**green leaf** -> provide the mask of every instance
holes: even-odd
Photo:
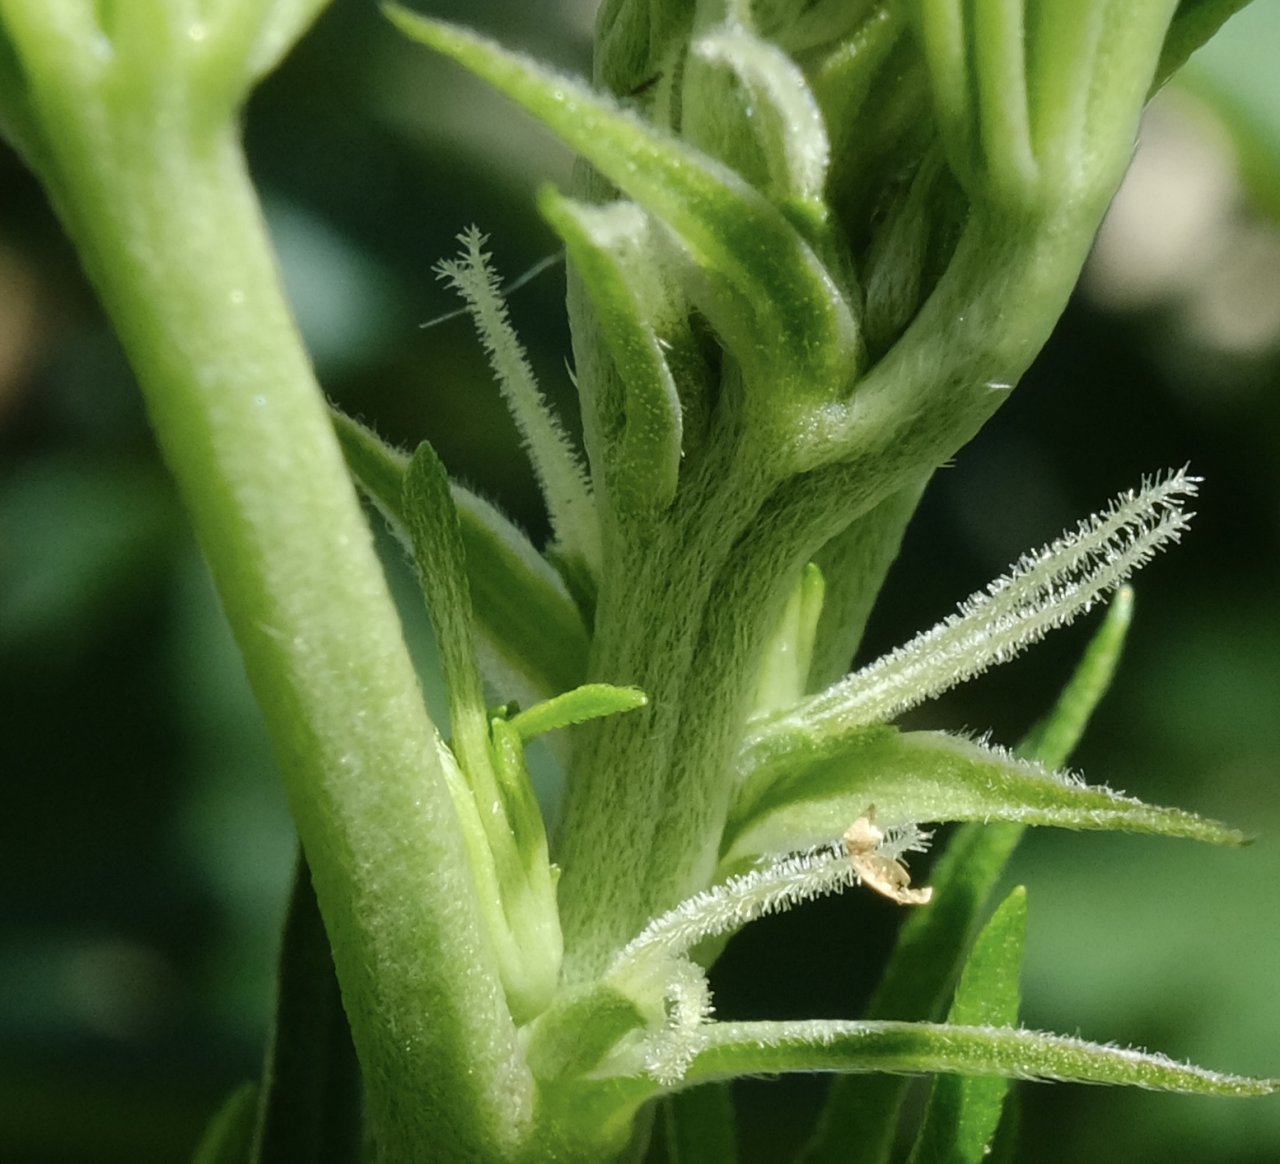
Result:
[[[350,473],[363,493],[388,522],[401,544],[409,551],[407,524],[403,510],[402,487],[409,460],[408,454],[384,441],[370,428],[331,406],[330,416]]]
[[[590,641],[588,628],[562,577],[518,528],[488,502],[455,484],[451,490],[457,510],[466,555],[474,612],[487,649],[481,660],[495,671],[495,682],[505,693],[520,694],[520,688],[500,683],[508,673],[543,698],[579,686],[585,678]]]
[[[299,856],[282,939],[276,1009],[264,1068],[252,1164],[354,1164],[359,1158],[361,1140],[360,1079],[328,942],[305,861]]]
[[[866,1015],[874,1019],[927,1020],[937,1018],[972,934],[1025,827],[997,822],[966,824],[956,831],[931,872],[932,902],[908,914]],[[906,1082],[887,1076],[849,1076],[834,1082],[814,1136],[801,1160],[806,1164],[883,1164],[889,1157]],[[1029,758],[1056,765],[1065,762],[1114,675],[1132,617],[1132,591],[1122,586],[1051,713],[1019,750]]]
[[[461,529],[445,470],[429,443],[423,442],[410,460],[402,485],[402,502],[413,553],[436,636],[449,699],[453,749],[469,776],[487,766],[488,717],[473,637],[473,615]]]
[[[212,1118],[192,1157],[192,1164],[250,1164],[257,1102],[257,1085],[247,1081],[231,1093]]]
[[[723,165],[637,118],[579,82],[560,76],[461,28],[425,19],[393,4],[385,9],[392,21],[412,39],[455,60],[531,112],[617,186],[672,230],[698,270],[699,283],[708,289],[699,303],[756,388],[776,407],[799,401],[830,400],[842,394],[856,372],[857,328],[850,309],[817,256],[777,207]]]
[[[730,71],[736,82],[737,106],[734,122],[753,139],[762,156],[767,174],[764,193],[785,210],[815,247],[826,242],[828,214],[825,195],[830,149],[822,114],[800,70],[786,53],[732,20],[700,38],[692,45],[693,56]],[[690,63],[686,68],[684,104],[686,123],[699,116],[701,92]]]
[[[724,1084],[708,1084],[669,1096],[661,1102],[669,1164],[737,1164],[738,1156],[735,1128],[735,1111],[729,1088]]]
[[[788,1022],[711,1023],[700,1033],[701,1045],[683,1079],[684,1086],[747,1075],[802,1071],[862,1072],[871,1071],[907,1074],[950,1073],[1018,1079],[1086,1082],[1226,1097],[1264,1096],[1280,1091],[1280,1080],[1251,1078],[1216,1072],[1140,1050],[1095,1044],[1080,1039],[1029,1030],[926,1023],[804,1020]]]
[[[8,29],[0,18],[0,135],[21,154],[29,167],[42,174],[47,172],[50,163],[42,135],[40,119],[31,104],[27,78]]]
[[[517,528],[488,503],[455,484],[450,488],[460,523],[475,619],[487,648],[481,660],[498,690],[524,698],[543,699],[577,686],[584,680],[589,642],[585,624],[560,576]],[[368,428],[334,409],[332,417],[351,474],[408,551],[409,538],[401,491],[409,457],[386,443]]]
[[[768,772],[747,782],[734,807],[724,834],[723,862],[731,867],[759,854],[806,847],[838,835],[874,803],[879,823],[886,828],[900,823],[965,820],[1002,821],[1080,829],[1113,829],[1239,845],[1247,840],[1241,832],[1181,810],[1151,806],[1100,786],[1089,786],[984,743],[937,732],[903,732],[884,726],[860,731],[832,754],[797,759],[789,770]]]
[[[1104,620],[1092,637],[1076,668],[1050,713],[1031,728],[1016,751],[1020,756],[1052,768],[1059,767],[1067,762],[1081,738],[1094,711],[1111,684],[1133,618],[1134,590],[1126,584],[1118,590],[1108,607]]]
[[[1166,35],[1153,85],[1153,91],[1161,87],[1187,60],[1196,50],[1208,41],[1228,18],[1246,6],[1251,0],[1181,0]]]
[[[1018,1164],[1019,1156],[1018,1152],[1021,1115],[1021,1091],[1012,1088],[1006,1095],[1000,1120],[991,1149],[985,1159],[984,1164]]]
[[[603,336],[625,391],[619,432],[603,434],[607,445],[602,459],[610,502],[623,513],[662,511],[674,499],[682,451],[682,421],[680,397],[664,352],[671,342],[666,333],[673,325],[688,333],[685,320],[667,320],[672,291],[654,263],[648,218],[635,204],[617,203],[597,208],[565,198],[552,190],[543,190],[538,201],[543,215],[561,237],[590,297]]]
[[[622,687],[603,683],[584,685],[515,714],[508,723],[525,743],[547,732],[641,707],[648,703],[644,692],[635,687]]]
[[[762,715],[791,706],[805,695],[814,651],[815,639],[824,601],[825,583],[818,565],[810,563],[804,569],[788,601],[773,637],[766,646],[760,666],[754,702],[754,712]]]
[[[1130,156],[1138,121],[1175,6],[1175,0],[1150,0],[1141,4],[1116,4],[1106,0],[1043,0],[1031,6],[1012,0],[977,4],[968,0],[924,0],[912,10],[930,74],[935,109],[947,155],[957,177],[976,203],[1020,213],[1051,214],[1080,201],[1103,206],[1118,184]]]
[[[459,258],[438,263],[434,271],[462,296],[508,409],[520,433],[545,502],[557,552],[595,587],[601,570],[601,533],[599,516],[583,464],[567,433],[539,388],[524,349],[510,321],[499,278],[485,249],[486,239],[474,225],[457,237],[463,248]]]
[[[917,506],[925,483],[923,479],[894,493],[830,541],[814,556],[824,578],[824,595],[807,690],[821,690],[847,674],[863,635],[866,622],[889,568],[896,557],[908,523]]]
[[[462,780],[450,767],[451,756],[443,753],[451,796],[462,828],[512,1014],[520,1023],[539,1013],[551,998],[559,971],[562,943],[554,897],[555,879],[549,870],[545,830],[522,754],[519,733],[500,718],[490,723],[474,653],[472,614],[461,531],[445,471],[431,447],[424,441],[411,459],[403,482],[403,504],[414,554],[437,638],[449,695],[452,732],[451,748],[461,768]]]
[[[960,1026],[1011,1027],[1017,1023],[1020,998],[1020,977],[1026,933],[1026,890],[1017,886],[997,910],[977,938],[958,985],[947,1021]],[[980,1164],[987,1154],[996,1131],[1008,1085],[1007,1078],[943,1076],[935,1080],[920,1134],[912,1151],[908,1164]]]
[[[892,954],[866,1012],[869,1017],[924,1020],[938,1017],[973,929],[1022,834],[1023,827],[999,822],[988,825],[970,824],[958,830],[934,866],[929,880],[935,892],[929,904],[907,913]],[[835,1079],[814,1134],[800,1158],[803,1164],[882,1164],[889,1160],[906,1082],[888,1075],[858,1075]]]

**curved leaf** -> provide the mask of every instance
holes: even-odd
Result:
[[[778,402],[796,397],[803,401],[840,397],[853,375],[859,337],[851,310],[821,262],[780,210],[730,169],[636,117],[579,82],[554,73],[475,34],[392,5],[385,8],[390,18],[408,37],[460,63],[533,114],[616,185],[674,232],[709,290],[702,308],[758,387]]]
[[[276,1005],[264,1068],[250,1164],[321,1164],[358,1159],[361,1134],[359,1073],[330,950],[305,860],[299,852],[281,943]]]
[[[553,191],[544,191],[538,200],[541,212],[563,241],[588,293],[603,335],[626,392],[620,431],[602,459],[610,501],[624,512],[664,510],[675,495],[682,451],[682,419],[680,397],[665,355],[666,339],[657,326],[669,296],[655,268],[647,216],[635,204],[617,203],[600,207],[586,205],[563,197]]]
[[[1251,1078],[1216,1072],[1141,1050],[1090,1043],[1081,1039],[1016,1028],[894,1022],[797,1021],[721,1023],[707,1024],[700,1036],[702,1043],[682,1081],[683,1086],[744,1075],[804,1071],[864,1072],[873,1071],[907,1074],[954,1073],[964,1075],[1098,1083],[1228,1097],[1262,1096],[1280,1091],[1280,1080]]]
[[[545,733],[591,720],[636,709],[648,703],[645,694],[638,688],[599,683],[584,685],[514,714],[509,722],[523,744]]]
[[[1182,810],[1151,806],[1101,786],[1090,786],[989,745],[939,732],[901,732],[888,726],[858,732],[833,754],[800,761],[783,773],[764,773],[743,788],[724,834],[723,863],[732,866],[755,855],[809,846],[837,835],[873,803],[883,828],[898,824],[958,820],[1003,821],[1081,829],[1113,829],[1195,839],[1225,844],[1244,844],[1244,834]]]
[[[828,213],[824,198],[830,151],[822,113],[799,68],[781,49],[732,22],[695,41],[692,52],[703,60],[730,70],[745,96],[741,118],[761,150],[768,173],[768,191],[771,200],[787,209],[812,242],[819,243],[825,230]],[[698,92],[690,94],[696,103]]]
[[[253,1164],[251,1157],[257,1102],[257,1084],[246,1082],[237,1087],[227,1098],[211,1119],[192,1157],[192,1164]]]

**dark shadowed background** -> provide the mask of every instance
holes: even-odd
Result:
[[[886,649],[936,620],[1013,560],[1147,474],[1188,462],[1205,480],[1192,535],[1138,578],[1137,618],[1123,669],[1076,759],[1090,779],[1230,821],[1259,836],[1247,851],[1217,851],[1183,842],[1040,831],[1025,842],[1010,876],[1029,887],[1031,914],[1024,1020],[1028,1025],[1164,1050],[1223,1070],[1280,1075],[1280,85],[1280,8],[1261,0],[1233,22],[1151,114],[1135,169],[1068,315],[1010,404],[931,486],[869,633],[866,654]],[[258,1067],[294,839],[261,728],[190,533],[151,441],[129,371],[35,182],[7,150],[0,165],[0,1160],[17,1163],[184,1161],[219,1099]],[[526,465],[466,319],[418,328],[453,305],[430,271],[470,222],[489,232],[497,267],[513,277],[556,249],[531,205],[539,181],[566,182],[571,159],[522,115],[452,68],[401,43],[367,0],[338,0],[247,111],[247,142],[294,303],[326,390],[403,445],[430,438],[452,470],[536,532],[544,523]],[[1271,1162],[1280,1159],[1280,1100],[1221,1101],[1065,1086],[1022,1086],[1021,1161]],[[853,894],[759,924],[732,945],[714,976],[721,1013],[739,1017],[856,1016],[900,916],[890,904]],[[911,718],[916,724],[969,729],[1011,744],[1050,702],[1089,631],[1082,625]],[[467,20],[560,67],[587,71],[593,5],[587,0],[432,0],[430,12]],[[515,293],[510,307],[545,389],[573,414],[559,267]],[[819,1101],[819,1080],[743,1084],[746,1161],[782,1161]],[[388,561],[428,671],[431,646],[406,572],[391,552]]]

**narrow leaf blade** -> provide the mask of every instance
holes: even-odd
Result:
[[[423,442],[410,460],[402,485],[402,502],[414,558],[436,635],[449,698],[453,745],[464,771],[473,773],[488,767],[487,718],[483,688],[475,653],[473,630],[474,620],[460,525],[444,468],[430,444]]]
[[[1026,891],[1021,886],[1013,890],[977,937],[956,991],[947,1021],[959,1025],[1010,1027],[1017,1023],[1020,998],[1020,977],[1026,933]],[[997,1129],[1009,1081],[1000,1077],[965,1077],[946,1075],[935,1080],[920,1133],[908,1164],[931,1164],[936,1161],[952,1164],[980,1164],[987,1154]]]
[[[584,205],[545,190],[539,200],[540,210],[562,240],[590,296],[598,323],[625,389],[622,425],[604,462],[611,500],[623,513],[662,511],[675,495],[682,450],[682,417],[679,395],[664,353],[664,339],[655,327],[655,313],[664,289],[653,268],[652,246],[643,212],[631,203],[600,207]]]
[[[665,1099],[663,1105],[668,1164],[736,1164],[739,1159],[735,1134],[735,1114],[732,1098],[727,1084],[715,1083],[680,1092]]]
[[[252,1155],[252,1164],[321,1164],[358,1158],[361,1134],[359,1074],[328,942],[313,891],[309,868],[299,855],[282,939],[277,1005],[264,1069]]]
[[[696,1054],[682,1082],[687,1086],[745,1075],[799,1071],[880,1072],[907,1074],[951,1073],[1043,1081],[1084,1082],[1226,1097],[1264,1096],[1280,1091],[1280,1080],[1252,1078],[1213,1071],[1142,1050],[1091,1043],[1081,1039],[1025,1029],[926,1023],[804,1020],[791,1022],[712,1023],[704,1030],[702,1049]]]
[[[500,691],[524,699],[544,699],[579,685],[584,680],[589,642],[586,627],[561,578],[521,532],[493,506],[458,485],[450,487],[458,513],[475,616],[486,649],[481,660],[491,680]],[[372,430],[334,409],[332,419],[351,474],[409,553],[409,536],[401,492],[410,457],[382,440]]]
[[[747,784],[726,830],[725,862],[731,865],[755,855],[814,845],[839,833],[873,803],[883,828],[907,822],[978,820],[1083,829],[1120,830],[1237,845],[1247,840],[1239,831],[1179,809],[1151,806],[1101,786],[1089,786],[984,743],[937,732],[903,732],[879,726],[847,740],[834,754],[801,759],[786,772],[773,772]]]
[[[232,1092],[210,1120],[192,1158],[192,1164],[257,1164],[251,1158],[252,1143],[257,1099],[257,1085],[246,1081]]]
[[[586,684],[513,715],[510,723],[524,743],[550,731],[642,707],[647,703],[647,697],[639,688],[617,686],[609,684]]]
[[[580,685],[585,680],[590,640],[586,623],[560,575],[537,551],[520,530],[489,503],[455,484],[452,489],[464,543],[474,609],[486,648],[482,656],[504,693],[521,695],[521,689],[499,683],[510,675],[539,698],[547,698]]]
[[[1226,20],[1247,5],[1251,0],[1182,0],[1167,32],[1152,91],[1159,89],[1187,60],[1193,52],[1209,40]]]
[[[1058,768],[1067,762],[1083,734],[1094,711],[1111,684],[1133,619],[1134,593],[1130,585],[1120,587],[1109,605],[1102,623],[1092,637],[1074,672],[1049,714],[1033,726],[1016,751],[1020,756],[1051,768]]]

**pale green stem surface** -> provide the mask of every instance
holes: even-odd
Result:
[[[142,386],[161,449],[179,484],[264,714],[314,880],[365,1075],[366,1093],[383,1160],[420,1160],[422,1143],[435,1143],[448,1159],[507,1160],[531,1115],[532,1087],[482,930],[463,846],[440,768],[438,736],[426,714],[388,591],[316,382],[287,308],[229,107],[224,110],[184,74],[177,57],[139,43],[112,46],[118,56],[106,62],[69,56],[65,29],[6,3],[3,10],[25,59],[46,145],[41,172],[118,329]]]

